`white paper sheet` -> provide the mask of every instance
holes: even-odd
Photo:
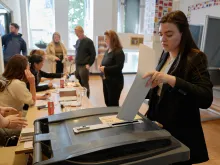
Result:
[[[65,107],[66,106],[72,106],[75,107],[80,106],[82,105],[78,103],[80,102],[74,101],[69,101],[63,102],[63,101],[59,103],[61,104]]]
[[[33,147],[33,141],[27,141],[29,142],[25,142],[24,145],[24,149],[34,148]]]
[[[64,97],[60,97],[60,99],[58,100],[63,101],[73,101],[77,100],[77,97],[75,96],[66,96]]]
[[[49,101],[46,100],[36,100],[35,106],[38,106],[36,107],[41,106],[42,106],[46,105],[47,107],[47,102]]]
[[[149,78],[148,79],[144,79],[142,78],[145,73],[149,72],[154,71],[156,66],[155,67],[156,61],[156,57],[155,53],[153,49],[145,45],[141,44],[139,48],[139,56],[138,71],[136,75],[135,79],[123,104],[117,116],[119,119],[129,121],[133,121],[133,120],[138,112],[147,94],[150,89],[150,87],[146,87],[146,83]]]

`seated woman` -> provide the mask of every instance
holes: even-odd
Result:
[[[45,85],[39,86],[40,80],[41,82],[41,77],[48,78],[60,78],[64,76],[64,74],[62,73],[47,73],[43,71],[41,71],[42,68],[44,64],[44,55],[42,54],[31,54],[29,57],[30,69],[32,73],[35,77],[35,81],[36,89],[37,93],[39,91],[43,91],[53,88],[53,84],[51,83],[50,83],[47,85]]]
[[[36,97],[35,78],[29,69],[28,61],[26,57],[21,55],[14,55],[9,61],[6,67],[4,72],[0,78],[0,106],[7,107],[12,107],[20,111],[24,109],[23,108],[24,104],[32,105],[35,103]],[[26,85],[27,81],[30,85],[30,92],[27,88]]]
[[[36,99],[35,78],[32,74],[29,69],[28,61],[26,57],[21,55],[14,55],[9,61],[6,67],[4,72],[0,78],[0,106],[5,107],[12,107],[16,109],[21,112],[23,109],[24,104],[30,105],[34,104]],[[0,146],[5,144],[7,137],[10,137],[14,135],[19,136],[20,132],[20,130],[10,129],[6,129],[8,128],[12,128],[9,123],[9,125],[8,126],[3,124],[3,126],[7,128],[0,128]],[[26,84],[28,81],[30,85],[30,91],[27,89]],[[18,114],[17,116],[13,116],[17,121]],[[11,118],[11,116],[10,116],[6,118]]]

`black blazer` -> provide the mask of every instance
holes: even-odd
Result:
[[[106,79],[112,79],[123,80],[123,75],[122,70],[124,65],[125,57],[123,50],[121,49],[122,50],[113,51],[109,53],[106,51],[102,61],[101,66],[105,66],[104,72]],[[102,77],[102,72],[101,75]]]
[[[32,74],[35,76],[35,80],[36,90],[37,92],[47,90],[49,89],[48,85],[46,85],[38,86],[41,80],[41,77],[50,78],[60,78],[64,75],[61,73],[47,73],[43,71],[39,70],[41,71],[38,72],[33,69],[31,69]]]
[[[207,70],[207,58],[205,54],[199,51],[192,50],[185,59],[182,60],[181,63],[173,73],[170,72],[175,66],[179,58],[176,59],[168,72],[168,74],[174,75],[176,78],[176,83],[174,88],[167,84],[164,84],[161,93],[160,98],[157,94],[158,87],[150,90],[148,95],[149,99],[149,109],[147,113],[147,117],[153,121],[157,121],[163,125],[164,129],[168,130],[171,134],[183,143],[190,148],[190,160],[192,164],[197,163],[203,162],[209,160],[208,155],[201,123],[200,114],[199,108],[209,108],[213,101],[212,84],[210,80],[209,74]],[[160,71],[167,59],[169,55],[168,53],[163,53],[156,69],[158,71]]]

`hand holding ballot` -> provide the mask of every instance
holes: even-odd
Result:
[[[151,87],[153,88],[157,86],[161,83],[167,83],[171,86],[174,87],[175,85],[176,80],[175,76],[169,75],[168,74],[156,71],[152,71],[154,72],[147,72],[143,77],[143,79],[149,78],[149,77],[151,78],[147,81],[146,86],[149,86],[151,83]]]

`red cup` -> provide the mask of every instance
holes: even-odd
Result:
[[[60,79],[60,88],[64,88],[64,82],[65,84],[64,80],[65,79]]]
[[[54,113],[54,102],[50,101],[49,103],[48,101],[48,115],[53,115]]]

